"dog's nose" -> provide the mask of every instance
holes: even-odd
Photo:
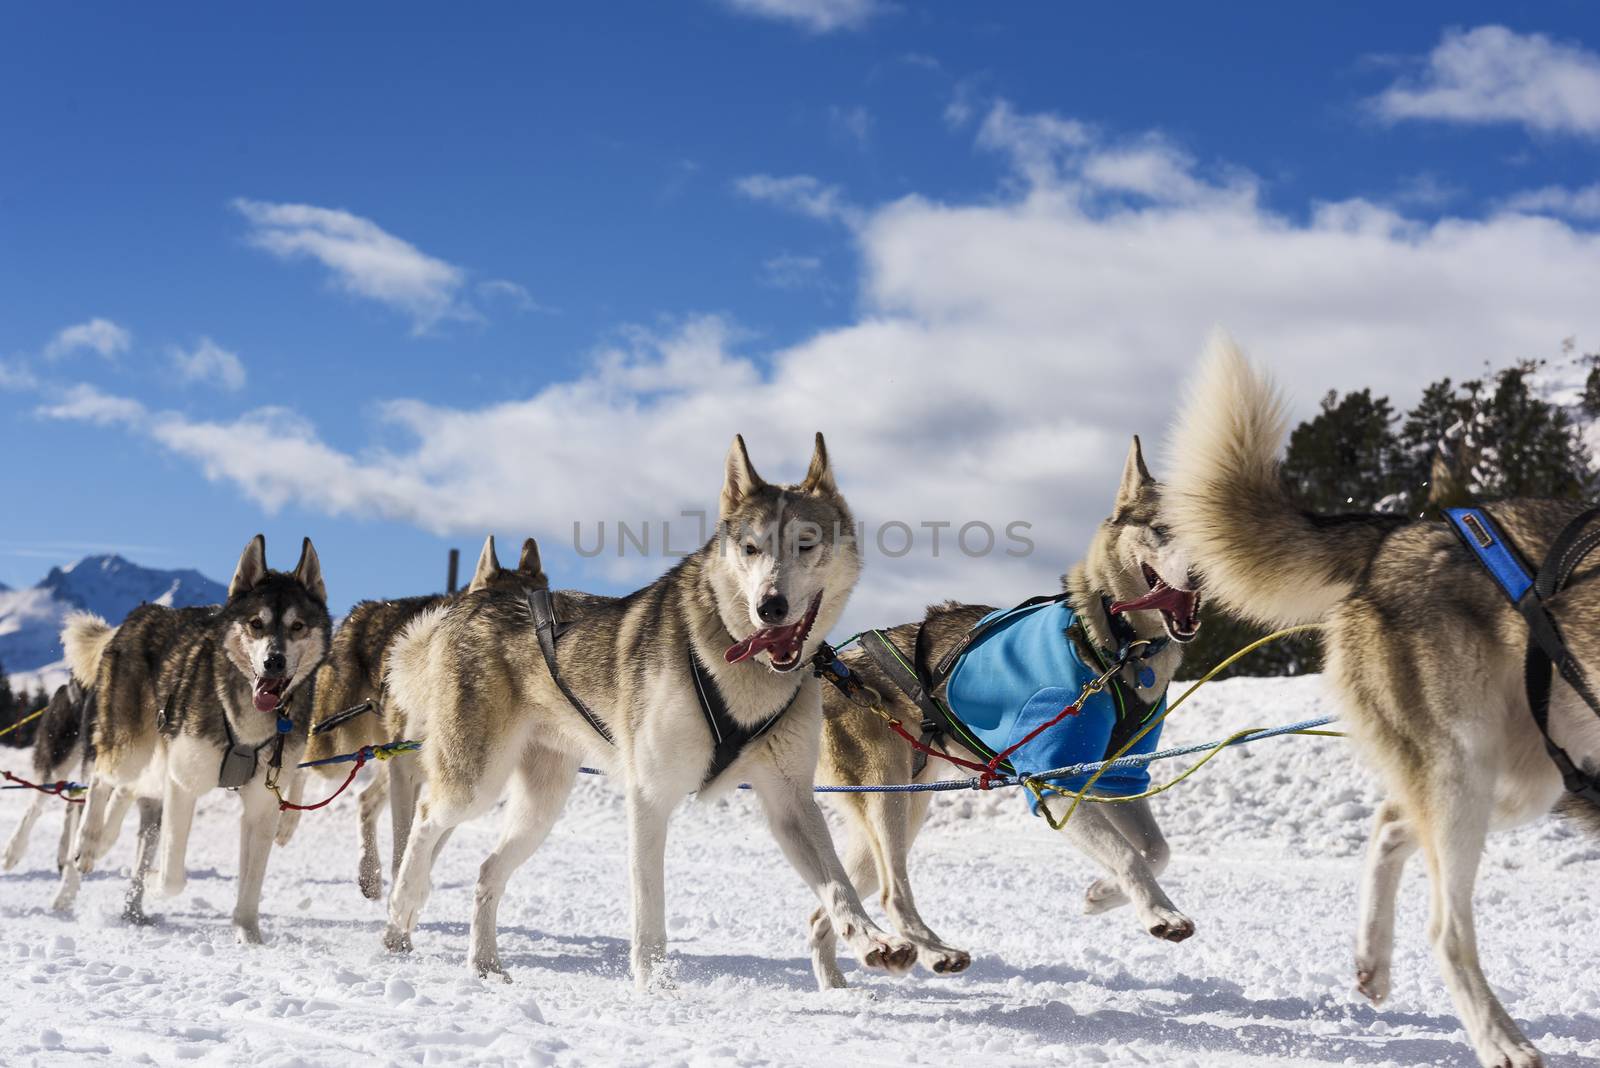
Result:
[[[263,668],[266,673],[282,675],[286,668],[286,659],[284,654],[280,652],[269,652],[263,661]]]
[[[781,621],[788,615],[789,607],[786,597],[780,594],[771,594],[760,601],[757,607],[757,614],[763,622],[771,624]]]

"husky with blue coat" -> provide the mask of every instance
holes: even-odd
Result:
[[[1134,438],[1111,515],[1101,525],[1084,560],[1064,575],[1062,593],[1010,609],[952,603],[931,607],[923,620],[868,634],[863,645],[841,655],[846,664],[883,697],[885,710],[909,727],[923,723],[923,740],[937,750],[979,764],[1015,746],[1007,762],[1017,773],[1032,774],[1114,755],[1159,713],[1185,644],[1198,634],[1199,595],[1191,588],[1188,560],[1170,538],[1160,516],[1160,486],[1149,473],[1138,438]],[[918,915],[908,877],[907,854],[929,811],[931,793],[836,795],[851,828],[844,858],[852,883],[863,898],[879,890],[893,928],[916,947],[919,964],[940,975],[963,971],[971,955],[946,944]],[[1068,839],[1107,872],[1087,889],[1087,912],[1095,913],[1130,904],[1148,933],[1173,943],[1191,937],[1196,927],[1168,898],[1156,880],[1169,859],[1168,846],[1146,800],[1080,806],[1063,830]],[[939,758],[925,759],[887,726],[830,686],[824,700],[825,721],[818,782],[839,785],[875,785],[972,775]],[[845,986],[835,955],[835,932],[827,913],[819,909],[810,920],[813,967],[821,989]],[[1132,797],[1148,788],[1148,773],[1141,768],[1109,772],[1094,783],[1093,794]],[[1046,728],[1128,649],[1132,652],[1104,689]],[[1052,793],[1029,803],[1059,823],[1072,799]],[[1133,754],[1155,749],[1159,726],[1132,746]],[[1087,776],[1059,781],[1061,790],[1081,789]],[[920,705],[909,696],[923,686]]]

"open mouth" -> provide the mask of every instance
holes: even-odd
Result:
[[[1150,565],[1141,563],[1143,576],[1150,588],[1149,592],[1134,600],[1115,603],[1109,608],[1111,612],[1119,614],[1133,611],[1156,610],[1160,612],[1169,637],[1180,643],[1192,641],[1196,636],[1200,627],[1199,612],[1201,597],[1198,591],[1171,586]]]
[[[281,704],[283,693],[289,681],[286,676],[262,676],[255,680],[253,688],[253,703],[256,710],[265,713],[275,712]]]
[[[725,661],[730,664],[737,663],[763,652],[768,653],[771,669],[781,672],[791,671],[799,666],[805,644],[819,611],[822,594],[819,590],[802,618],[791,624],[763,628],[730,646],[725,653]]]

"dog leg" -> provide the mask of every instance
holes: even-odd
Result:
[[[160,877],[157,896],[170,899],[181,894],[186,884],[186,852],[198,795],[169,777],[164,789],[164,809],[160,840]]]
[[[152,922],[143,909],[143,900],[147,878],[155,859],[160,838],[162,819],[162,803],[160,799],[140,797],[138,801],[139,822],[136,857],[129,886],[126,894],[123,917],[128,922],[140,925]]]
[[[1537,1051],[1512,1020],[1487,983],[1479,962],[1472,908],[1472,893],[1487,834],[1491,807],[1490,784],[1474,782],[1465,769],[1478,764],[1462,758],[1457,764],[1463,769],[1458,776],[1428,783],[1428,816],[1414,825],[1424,848],[1434,888],[1430,935],[1438,962],[1466,1032],[1482,1065],[1488,1068],[1537,1068],[1544,1063]]]
[[[631,783],[627,792],[632,910],[631,966],[636,989],[643,991],[650,989],[658,968],[666,962],[664,859],[668,821],[673,807],[670,802],[651,797]]]
[[[496,975],[506,982],[511,982],[497,952],[497,908],[510,875],[538,850],[565,804],[577,775],[578,760],[542,749],[530,753],[512,777],[500,843],[481,865],[476,886],[470,937],[470,965],[481,979]]]
[[[232,920],[237,941],[246,945],[262,944],[259,922],[259,906],[265,874],[273,844],[280,813],[277,800],[265,787],[259,778],[246,784],[238,791],[242,805],[238,894]]]
[[[1170,848],[1146,800],[1103,806],[1105,814],[1112,824],[1144,858],[1154,877],[1159,878],[1170,862]],[[1130,899],[1115,880],[1108,877],[1095,880],[1085,894],[1085,912],[1092,915],[1108,911],[1130,904]]]
[[[99,836],[98,847],[95,856],[96,860],[103,858],[114,846],[119,837],[122,825],[135,797],[131,789],[118,787],[113,794]]]
[[[864,899],[877,891],[880,883],[878,864],[860,795],[848,797],[844,810],[850,814],[851,830],[847,838],[843,861],[847,876],[859,897]],[[836,948],[837,940],[831,917],[826,909],[819,905],[810,916],[809,943],[812,953],[813,969],[820,990],[846,988],[848,983],[838,966]]]
[[[295,809],[283,809],[278,814],[275,837],[275,845],[284,846],[291,841],[297,829],[302,812]],[[298,770],[291,770],[287,773],[292,776],[286,792],[288,801],[297,805],[303,803],[306,786],[309,775]]]
[[[889,935],[869,918],[836,853],[825,820],[813,794],[809,777],[798,779],[773,766],[752,762],[750,778],[781,850],[833,920],[832,924],[863,965],[897,974],[907,973],[917,960],[917,948],[907,940]]]
[[[410,952],[412,948],[411,932],[431,890],[431,869],[443,838],[462,816],[457,811],[431,798],[417,807],[419,818],[412,822],[402,862],[389,900],[389,921],[383,936],[384,945],[392,952]]]
[[[1177,909],[1163,891],[1144,856],[1116,827],[1099,805],[1086,804],[1080,806],[1065,828],[1065,834],[1075,847],[1101,865],[1129,898],[1142,924],[1153,936],[1167,941],[1180,942],[1195,934],[1195,924]],[[1065,816],[1071,800],[1060,797],[1048,797],[1041,803],[1048,806],[1053,818],[1059,820]]]
[[[360,858],[358,868],[358,884],[363,895],[370,900],[381,900],[383,881],[377,834],[378,811],[388,797],[389,777],[386,767],[380,766],[370,782],[359,794]]]
[[[392,843],[392,878],[398,879],[408,842],[421,788],[420,776],[414,764],[417,758],[412,756],[386,762],[390,779],[389,791]]]
[[[1405,864],[1419,846],[1412,828],[1395,801],[1385,801],[1376,812],[1367,852],[1362,884],[1356,962],[1358,990],[1374,1004],[1383,1003],[1390,991],[1396,895]]]
[[[72,848],[81,820],[83,805],[77,804],[64,805],[65,810],[62,833],[58,847],[57,866],[58,873],[64,871],[69,865]]]
[[[874,838],[880,850],[879,863],[886,877],[883,901],[888,917],[898,933],[916,947],[918,963],[936,974],[955,974],[965,970],[972,963],[969,952],[946,945],[927,925],[916,909],[912,895],[907,862],[913,837],[910,825],[914,818],[918,826],[926,812],[912,813],[913,798],[908,795],[871,794],[866,796],[866,812],[875,829]]]
[[[102,854],[101,837],[102,829],[106,821],[106,814],[113,792],[113,787],[98,775],[92,775],[84,808],[84,814],[79,830],[77,846],[73,860],[80,873],[87,874],[93,871],[95,860]]]
[[[45,802],[51,799],[46,794],[34,792],[29,804],[9,841],[0,865],[0,870],[8,871],[14,868],[23,855],[34,824],[42,813]],[[73,809],[83,807],[69,804],[68,808]]]

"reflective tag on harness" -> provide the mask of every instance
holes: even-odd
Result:
[[[236,745],[225,751],[219,771],[219,786],[228,789],[237,789],[252,780],[258,767],[258,750],[248,746]]]
[[[1458,507],[1445,509],[1445,514],[1457,533],[1513,604],[1517,604],[1533,585],[1534,580],[1515,552],[1506,542],[1489,516],[1480,508]]]

